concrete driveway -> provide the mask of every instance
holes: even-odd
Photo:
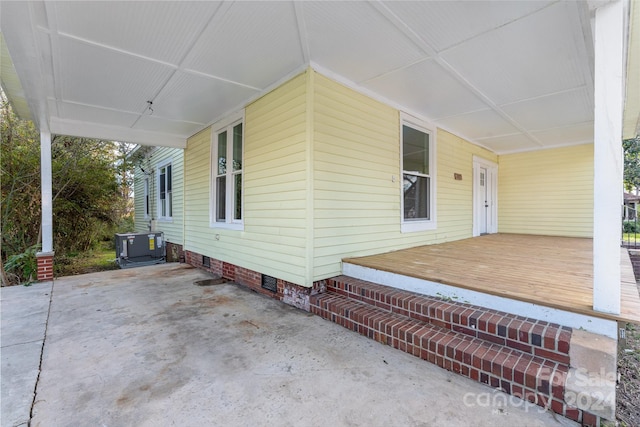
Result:
[[[193,282],[211,277],[204,272],[178,264],[163,265],[63,278],[52,283],[2,289],[2,427],[29,423],[33,426],[444,426],[552,426],[576,424],[536,407],[454,374],[297,309],[259,295],[234,284],[196,286]],[[38,371],[42,347],[42,365]]]

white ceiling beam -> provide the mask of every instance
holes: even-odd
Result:
[[[71,39],[80,42],[84,44],[118,53],[146,61],[148,61],[175,69],[177,69],[178,65],[151,57],[143,55],[123,49],[119,48],[103,43],[81,37],[61,31],[52,31],[49,32],[52,34],[52,38],[56,36]]]
[[[203,72],[191,69],[182,69],[187,74],[195,75],[205,77],[214,80],[222,81],[223,82],[242,87],[258,91],[262,91],[262,88],[256,87],[246,84],[235,81],[210,74]]]
[[[48,117],[48,109],[45,101],[46,97],[40,62],[40,53],[36,30],[32,21],[32,10],[42,3],[22,2],[0,2],[0,23],[9,53],[13,61],[14,67],[20,79],[21,84],[35,124],[42,132],[49,132]]]
[[[0,86],[12,107],[14,111],[21,119],[32,120],[32,115],[28,105],[24,91],[21,85],[19,77],[16,71],[6,45],[3,34],[0,31]]]
[[[52,117],[50,125],[51,129],[51,133],[63,135],[110,140],[134,143],[142,145],[174,147],[175,148],[186,148],[186,138],[181,136],[164,133],[106,125],[98,123],[61,119],[57,117]]]

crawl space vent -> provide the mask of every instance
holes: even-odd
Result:
[[[262,281],[261,285],[262,287],[263,288],[275,293],[277,292],[277,279],[273,277],[262,274]]]
[[[205,267],[209,268],[210,266],[210,258],[207,256],[202,256],[202,265]]]

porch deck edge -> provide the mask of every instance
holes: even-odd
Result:
[[[613,338],[617,337],[617,319],[572,312],[568,310],[549,307],[536,302],[523,301],[512,298],[487,293],[471,289],[434,282],[423,279],[375,269],[349,263],[345,260],[343,267],[343,274],[356,278],[421,294],[448,299],[461,302],[467,302],[480,306],[509,313],[552,322],[578,329],[582,328],[587,331]]]
[[[544,263],[546,248],[535,253],[543,258],[531,267],[521,266],[516,273],[508,270],[507,274],[497,274],[496,279],[492,280],[493,274],[485,274],[478,280],[473,280],[479,276],[462,271],[458,275],[450,260],[454,257],[461,257],[455,268],[474,268],[466,264],[465,252],[458,249],[467,243],[458,241],[457,252],[447,251],[447,243],[443,244],[443,250],[430,251],[401,250],[394,253],[343,259],[343,274],[350,275],[349,270],[353,266],[370,269],[378,273],[364,277],[356,277],[385,285],[401,287],[402,278],[423,281],[421,285],[414,284],[409,290],[434,296],[445,293],[450,297],[460,295],[462,291],[475,293],[467,298],[475,304],[487,296],[502,298],[502,304],[509,305],[514,301],[539,307],[538,311],[553,310],[573,313],[591,318],[640,324],[640,295],[627,250],[621,247],[620,262],[621,309],[619,314],[601,312],[593,309],[592,267],[588,261],[592,255],[590,250],[582,250],[578,259],[563,257],[561,261],[551,258],[548,266]],[[546,284],[530,276],[536,274],[536,269],[545,269]],[[523,285],[513,286],[519,274],[525,284],[532,282],[529,288]],[[486,262],[481,267],[486,271],[496,272],[501,270],[488,270]],[[576,298],[567,298],[570,292],[576,293]],[[564,298],[552,298],[557,293],[563,294]],[[379,275],[392,275],[386,278],[382,282]],[[573,262],[576,268],[566,269]],[[565,280],[573,279],[573,283],[566,284]],[[444,259],[443,263],[439,265],[439,259]],[[559,253],[557,249],[551,256]],[[502,268],[488,264],[489,267]],[[506,256],[513,256],[507,252]]]

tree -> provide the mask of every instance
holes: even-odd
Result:
[[[133,152],[138,145],[124,142],[116,142],[116,147],[117,159],[116,163],[117,177],[120,189],[120,201],[117,208],[117,215],[120,221],[119,228],[131,231],[133,227],[134,205],[133,197],[134,183],[134,170],[137,157]]]
[[[118,148],[114,142],[92,139],[55,135],[52,139],[52,171],[54,247],[57,259],[71,252],[85,251],[104,239],[111,238],[117,225],[126,211],[125,207],[129,196],[130,183],[118,179],[118,168],[126,167],[118,163]],[[16,117],[5,97],[0,91],[0,131],[1,143],[0,176],[2,197],[1,210],[1,241],[0,264],[13,267],[16,277],[7,277],[3,274],[3,283],[28,280],[25,273],[35,261],[35,252],[41,242],[40,145],[40,135],[32,123]]]
[[[636,195],[640,189],[640,136],[637,136],[632,139],[623,140],[624,160],[624,186],[626,191],[629,192],[635,191]]]
[[[99,241],[112,235],[119,218],[118,205],[120,201],[120,190],[116,177],[116,155],[114,143],[109,141],[55,135],[52,139],[53,208],[54,220],[54,242],[56,250],[69,251],[87,251]]]
[[[39,135],[32,122],[21,120],[14,115],[7,101],[2,97],[0,129],[1,141],[0,175],[2,192],[2,219],[1,223],[2,241],[2,262],[6,261],[8,255],[22,253],[28,248],[37,244],[40,230],[40,162]]]

